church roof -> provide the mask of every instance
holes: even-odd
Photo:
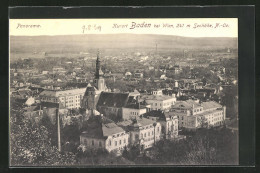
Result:
[[[102,92],[100,96],[98,101],[97,106],[101,106],[114,107],[124,107],[127,103],[129,97],[129,93],[118,93],[106,92]]]

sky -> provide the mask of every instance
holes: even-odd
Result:
[[[100,34],[132,33],[133,34],[149,34],[172,35],[190,37],[238,37],[238,22],[237,18],[168,18],[161,18],[147,19],[149,18],[137,19],[134,18],[130,19],[9,19],[9,35],[21,36],[56,35]]]

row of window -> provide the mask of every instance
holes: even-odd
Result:
[[[141,133],[141,139],[143,138],[147,138],[145,137],[152,135],[153,137],[154,133],[153,131],[150,132],[142,134],[144,133]]]
[[[125,133],[120,133],[122,134],[113,135],[113,139],[115,137],[117,137],[125,135]]]
[[[102,142],[100,140],[98,143],[96,142],[99,147],[102,147]],[[87,139],[84,139],[84,143],[87,147],[88,145],[88,143]],[[95,146],[95,141],[93,139],[91,142],[92,147],[93,146]]]
[[[118,145],[120,146],[120,145],[122,145],[122,144],[126,144],[126,139],[124,139],[123,141],[122,140],[119,140],[119,141],[114,141],[114,144],[115,146],[118,146]],[[112,141],[110,139],[108,143],[109,146],[112,146]],[[123,143],[122,143],[123,142]]]
[[[74,97],[68,97],[67,100],[71,100],[74,99]],[[75,98],[78,98],[80,98],[78,99],[82,98],[82,95],[78,96],[75,96]],[[61,100],[64,100],[64,97],[62,97]]]
[[[173,102],[170,103],[169,101],[168,103],[164,103],[163,105],[165,106],[169,105],[173,105],[175,103]],[[158,105],[162,106],[162,105],[162,103],[158,104],[160,103],[154,103],[154,106],[158,106],[156,105],[160,106]],[[153,103],[151,103],[151,106],[153,106]]]
[[[144,142],[153,141],[154,141],[154,137],[150,137],[152,138],[148,138],[144,139]]]
[[[200,109],[194,109],[194,112],[198,112],[202,111],[202,108],[198,108]]]
[[[138,115],[138,112],[130,112],[131,115]]]

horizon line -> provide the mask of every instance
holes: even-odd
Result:
[[[238,36],[234,37],[235,36],[220,36],[216,37],[212,36],[207,37],[207,36],[198,37],[194,36],[188,36],[176,35],[160,34],[147,34],[131,33],[109,33],[99,34],[93,33],[90,33],[86,34],[71,34],[63,35],[65,34],[57,35],[9,35],[10,38],[10,36],[21,37],[34,37],[45,36],[49,37],[56,36],[75,36],[92,35],[121,35],[125,34],[136,35],[148,35],[165,36],[175,36],[179,37],[194,38],[238,38]]]

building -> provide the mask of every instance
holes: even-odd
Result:
[[[203,127],[219,126],[223,124],[226,118],[226,107],[219,104],[219,103],[212,101],[204,102],[200,103],[190,100],[186,100],[188,101],[177,101],[173,107],[169,110],[172,114],[177,116],[179,121],[179,127],[182,128],[193,129]]]
[[[53,71],[52,69],[53,73],[54,74],[65,74],[66,72],[66,70],[62,67],[53,67]]]
[[[160,140],[161,138],[161,124],[153,120],[145,118],[132,118],[134,119],[126,120],[118,123],[116,124],[124,129],[130,134],[129,139],[129,144],[132,145],[139,145],[141,148],[142,149],[140,150],[149,148],[153,146],[155,142]]]
[[[87,127],[86,131],[83,131],[80,136],[80,144],[84,145],[87,149],[96,149],[100,148],[105,149],[109,152],[113,151],[117,153],[121,153],[125,147],[127,147],[129,143],[129,133],[128,133],[112,121],[103,116],[99,115],[95,116],[91,116],[87,122]]]
[[[162,137],[165,139],[173,139],[178,137],[178,117],[172,113],[170,112],[159,111],[153,110],[155,111],[151,111],[144,114],[143,116],[149,119],[154,120],[159,123],[161,124],[162,130]]]
[[[162,94],[162,90],[158,90],[160,91],[152,91],[152,95],[145,95],[141,96],[141,98],[143,101],[144,99],[147,104],[151,105],[151,110],[166,110],[171,108],[171,106],[175,104],[176,100],[176,98],[174,94],[172,96],[164,95]]]
[[[96,65],[96,69],[94,81],[93,87],[89,84],[85,90],[81,105],[81,107],[87,110],[91,110],[91,112],[92,112],[97,109],[97,104],[102,91],[108,91],[107,86],[106,88],[105,82],[104,75],[101,69],[99,55],[99,51],[97,55]]]
[[[143,78],[143,73],[139,72],[136,72],[134,75],[135,78]]]
[[[40,100],[43,102],[59,103],[63,106],[69,109],[78,108],[80,108],[81,104],[81,101],[84,95],[86,88],[75,88],[77,89],[72,89],[60,91],[52,90],[45,90],[39,94]]]
[[[122,108],[122,119],[125,120],[133,118],[138,118],[142,115],[151,110],[151,105],[149,105],[144,102],[139,102],[139,96],[138,96],[135,98],[132,97],[134,96],[129,96],[129,98],[128,102],[126,106]]]
[[[120,93],[106,92],[102,92],[98,100],[97,105],[96,107],[99,112],[110,119],[116,122],[122,120],[122,108],[126,106],[128,102],[129,98],[129,93]]]

